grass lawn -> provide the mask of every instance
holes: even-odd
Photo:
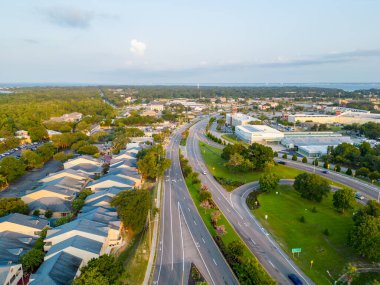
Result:
[[[353,210],[347,211],[343,214],[337,213],[332,205],[332,193],[320,203],[311,202],[300,197],[298,193],[293,190],[292,186],[284,185],[280,185],[276,190],[279,194],[272,193],[259,195],[259,200],[262,206],[253,212],[263,225],[275,238],[290,257],[292,257],[291,248],[303,248],[299,258],[296,253],[294,260],[307,275],[317,284],[331,284],[333,280],[327,275],[327,269],[336,280],[343,273],[343,269],[348,262],[354,262],[358,260],[351,249],[347,244],[347,235],[353,224],[352,217]],[[305,223],[299,222],[302,215],[305,219]],[[330,234],[327,236],[323,233],[327,228]],[[310,260],[314,261],[312,270],[310,268]],[[316,214],[312,212],[314,206],[317,210]],[[265,215],[268,215],[268,220],[265,220]]]
[[[214,176],[227,178],[229,179],[246,183],[253,181],[257,181],[264,171],[238,172],[233,172],[227,167],[223,165],[227,162],[220,157],[222,150],[213,147],[202,142],[200,142],[200,147],[203,158],[209,170]],[[299,174],[304,173],[302,171],[282,165],[277,165],[273,167],[273,172],[280,176],[280,178],[295,178]],[[227,190],[230,191],[234,189],[233,187],[226,187]]]

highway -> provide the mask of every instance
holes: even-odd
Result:
[[[207,121],[201,121],[190,128],[190,132],[186,148],[189,161],[194,170],[201,173],[205,171],[206,175],[200,175],[201,182],[208,187],[213,196],[215,202],[228,220],[235,229],[242,239],[271,276],[280,284],[292,284],[287,276],[290,273],[294,273],[300,277],[304,284],[314,284],[283,251],[273,238],[266,232],[245,207],[245,200],[243,196],[249,189],[245,189],[235,193],[233,192],[229,193],[216,181],[208,170],[204,163],[200,152],[199,143],[199,136],[201,136]]]
[[[185,127],[181,127],[173,136],[167,147],[167,157],[172,159],[172,164],[165,174],[161,213],[160,230],[156,260],[153,277],[153,284],[187,284],[190,271],[191,263],[194,263],[209,284],[238,284],[236,279],[202,221],[190,196],[184,180],[180,166],[178,153],[181,136],[181,132],[185,130]]]

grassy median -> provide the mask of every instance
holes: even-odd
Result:
[[[252,211],[254,215],[258,218],[263,226],[272,234],[280,245],[305,273],[317,284],[332,284],[343,272],[344,267],[349,262],[357,262],[358,260],[352,250],[347,244],[347,235],[353,224],[352,215],[355,209],[347,211],[343,214],[338,213],[333,207],[332,202],[332,193],[320,203],[318,203],[303,199],[291,186],[285,185],[280,185],[276,190],[270,193],[262,194],[259,197],[261,208]],[[303,248],[298,258],[297,253],[293,259],[291,251],[292,248]],[[310,269],[310,263],[313,259],[313,265]],[[268,215],[268,220],[265,219],[265,215]],[[304,222],[301,221],[301,217],[304,217]],[[312,211],[315,206],[316,211]],[[332,277],[326,272],[328,271]]]

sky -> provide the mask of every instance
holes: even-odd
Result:
[[[12,1],[0,0],[0,83],[64,83],[87,84],[168,84],[205,83],[295,83],[330,82],[380,82],[380,1],[376,0],[246,0],[134,0],[60,0],[24,0]]]

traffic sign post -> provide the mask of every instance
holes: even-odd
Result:
[[[311,270],[314,262],[312,259],[310,262],[310,268]]]
[[[299,256],[299,254],[302,250],[302,248],[292,248],[293,259],[294,257],[294,253],[298,253],[298,258]]]

